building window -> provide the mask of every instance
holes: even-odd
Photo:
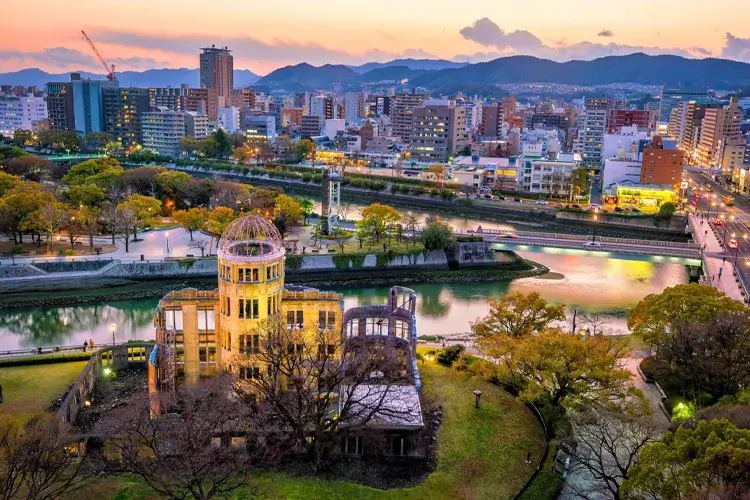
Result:
[[[333,330],[335,326],[335,316],[336,316],[334,311],[319,311],[319,322],[318,327],[320,330],[329,329]]]
[[[259,268],[245,268],[243,269],[239,269],[239,281],[246,282],[259,282]]]
[[[394,436],[391,440],[391,455],[396,456],[407,456],[411,451],[411,446],[412,444],[410,439],[398,436]]]
[[[304,349],[304,345],[302,344],[288,344],[288,353],[293,355],[296,351],[297,355],[302,353]]]
[[[287,311],[287,328],[290,329],[296,328],[301,329],[304,323],[304,316],[303,311]]]
[[[244,354],[259,353],[260,351],[260,338],[259,334],[254,334],[250,335],[240,335],[239,339],[240,341],[240,352]]]
[[[239,378],[243,380],[260,380],[260,369],[257,367],[239,367]]]
[[[214,309],[198,309],[198,331],[215,331],[215,313]]]
[[[320,343],[319,345],[318,343],[318,354],[321,358],[322,357],[326,355],[331,355],[335,354],[336,348],[337,347],[333,344],[324,344]]]
[[[363,455],[363,438],[359,437],[346,437],[344,441],[344,454],[349,455]]]
[[[180,309],[169,309],[164,311],[165,319],[165,326],[167,330],[183,331],[183,311]]]
[[[239,299],[239,319],[259,319],[259,299],[255,298],[256,299]]]

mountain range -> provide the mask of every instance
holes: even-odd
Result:
[[[150,87],[164,87],[168,86],[177,87],[184,83],[192,87],[199,87],[199,69],[154,69],[142,71],[123,71],[116,74],[121,86]],[[70,72],[64,73],[48,73],[37,68],[32,68],[6,73],[0,73],[0,85],[17,85],[30,86],[34,85],[42,89],[47,82],[63,82],[70,81]],[[234,84],[238,87],[244,87],[256,83],[260,77],[249,70],[234,70]],[[77,71],[84,77],[99,79],[107,78],[104,74],[99,74],[82,71]]]
[[[669,55],[652,56],[639,53],[623,56],[610,56],[588,61],[557,62],[529,56],[509,56],[482,63],[466,64],[443,60],[415,59],[399,59],[384,63],[369,63],[358,66],[333,65],[313,66],[307,63],[282,67],[261,78],[248,70],[235,70],[234,78],[235,86],[257,85],[265,89],[306,90],[327,89],[338,83],[342,88],[358,88],[360,84],[409,79],[409,87],[424,87],[430,90],[449,89],[454,90],[484,88],[498,84],[551,83],[586,86],[616,83],[631,83],[660,86],[699,86],[720,89],[750,87],[750,64],[716,58],[692,59]],[[117,74],[122,86],[178,86],[183,83],[198,87],[199,69],[155,69],[140,72],[126,71]],[[9,73],[0,73],[0,84],[29,85],[41,86],[50,81],[69,81],[69,73],[52,74],[36,69],[27,69]],[[81,72],[85,76],[104,79],[104,75]]]

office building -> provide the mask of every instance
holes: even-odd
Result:
[[[209,121],[206,115],[190,111],[184,112],[185,118],[185,135],[200,140],[208,138],[209,134]]]
[[[400,137],[403,142],[409,142],[411,135],[414,109],[423,106],[427,98],[427,94],[396,94],[391,98],[390,105],[390,116],[392,132],[394,136]]]
[[[249,141],[254,143],[265,142],[268,144],[274,144],[277,137],[276,126],[276,121],[274,116],[251,116],[246,119],[244,126],[244,131]]]
[[[184,84],[179,87],[171,87],[149,88],[149,104],[152,109],[164,107],[173,111],[187,111],[187,101],[189,89],[187,84]]]
[[[679,102],[688,101],[703,100],[708,98],[708,92],[706,88],[668,87],[663,87],[660,102],[658,120],[660,122],[669,122],[672,110],[676,107]]]
[[[92,80],[88,78],[83,78],[77,73],[71,73],[71,83],[73,95],[74,125],[74,130],[83,135],[95,132],[104,132],[104,118],[102,96],[102,90],[108,88],[115,88],[119,86],[117,80]]]
[[[150,100],[149,89],[131,87],[127,88],[118,87],[114,88],[106,88],[102,90],[104,125],[104,131],[112,136],[115,141],[119,142],[126,148],[142,143],[141,126],[141,115],[149,111],[150,107]]]
[[[203,48],[199,58],[200,66],[200,83],[201,87],[215,90],[217,99],[216,108],[230,106],[232,101],[232,95],[234,87],[233,82],[233,57],[230,50],[226,47],[222,48],[217,48],[213,45],[209,48]]]
[[[445,162],[455,155],[468,144],[466,129],[466,107],[456,106],[455,101],[443,100],[426,100],[424,106],[413,109],[412,131],[410,137],[410,149],[412,157],[418,161],[431,162]]]
[[[46,84],[46,98],[49,129],[53,131],[71,131],[75,129],[74,118],[72,86],[70,82],[51,82]]]
[[[324,122],[323,118],[319,116],[315,115],[306,115],[301,117],[300,133],[302,138],[307,138],[320,136],[322,127]]]
[[[561,154],[555,159],[530,156],[519,156],[516,163],[518,167],[518,191],[526,193],[542,194],[571,200],[574,195],[578,195],[581,193],[574,193],[571,183],[572,171],[581,166],[581,157],[577,154]]]
[[[717,107],[706,109],[701,124],[696,163],[701,166],[716,167],[723,163],[723,148],[725,144],[734,144],[741,136],[740,131],[741,111],[739,107],[739,101],[738,97],[731,97],[729,105],[722,107]]]
[[[685,154],[682,150],[676,149],[664,149],[661,136],[655,135],[651,143],[643,149],[640,184],[656,184],[674,186],[679,186],[681,179]]]
[[[31,96],[11,97],[0,97],[0,134],[10,136],[17,130],[23,130],[38,131],[44,128],[43,124],[47,122],[48,116],[46,103],[43,97]]]
[[[231,103],[229,103],[225,106],[230,106],[235,107],[239,109],[243,109],[244,107],[248,107],[253,110],[256,106],[256,94],[254,90],[246,89],[236,90],[232,92]]]
[[[613,109],[609,111],[608,124],[608,134],[614,134],[623,127],[636,127],[647,130],[652,128],[652,119],[653,113],[645,110]]]
[[[623,150],[628,158],[638,158],[640,142],[649,139],[650,135],[647,131],[641,130],[636,126],[623,126],[611,133],[605,135],[603,139],[602,156],[603,160],[611,159],[617,156],[619,150]]]
[[[231,106],[229,107],[223,107],[218,110],[217,126],[229,134],[232,134],[236,132],[240,129],[240,108]]]
[[[616,184],[621,184],[627,182],[636,184],[640,183],[642,165],[641,160],[628,157],[624,155],[612,158],[606,158],[604,161],[604,169],[602,177],[602,186],[606,189]]]

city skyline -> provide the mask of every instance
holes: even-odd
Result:
[[[585,59],[638,52],[674,54],[689,57],[718,57],[750,62],[750,33],[742,20],[750,16],[750,4],[738,5],[735,0],[716,0],[708,13],[697,0],[669,0],[658,4],[637,0],[631,3],[632,13],[616,16],[603,14],[600,3],[589,0],[578,1],[574,10],[565,10],[550,0],[503,7],[502,11],[486,0],[468,0],[457,13],[453,2],[414,0],[407,5],[391,0],[381,2],[378,9],[369,9],[366,15],[351,9],[349,2],[332,0],[324,4],[313,4],[299,0],[283,0],[267,5],[251,5],[235,0],[222,3],[222,11],[233,15],[208,15],[204,4],[190,0],[155,3],[135,0],[125,9],[114,9],[112,3],[81,0],[73,10],[69,4],[41,0],[32,17],[21,4],[7,5],[0,27],[5,36],[0,54],[0,72],[35,67],[52,72],[80,70],[97,71],[101,68],[79,31],[86,29],[106,59],[120,70],[139,70],[168,67],[197,68],[199,48],[207,45],[228,46],[233,52],[236,69],[249,69],[262,75],[282,66],[304,62],[315,64],[356,64],[407,57],[479,62],[507,55],[526,54],[556,60]]]

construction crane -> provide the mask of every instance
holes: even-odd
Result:
[[[110,67],[107,63],[97,49],[93,42],[85,32],[86,31],[81,30],[81,32],[100,62],[104,67],[107,74],[107,80],[113,80],[116,78],[115,71],[115,66],[113,63]]]

